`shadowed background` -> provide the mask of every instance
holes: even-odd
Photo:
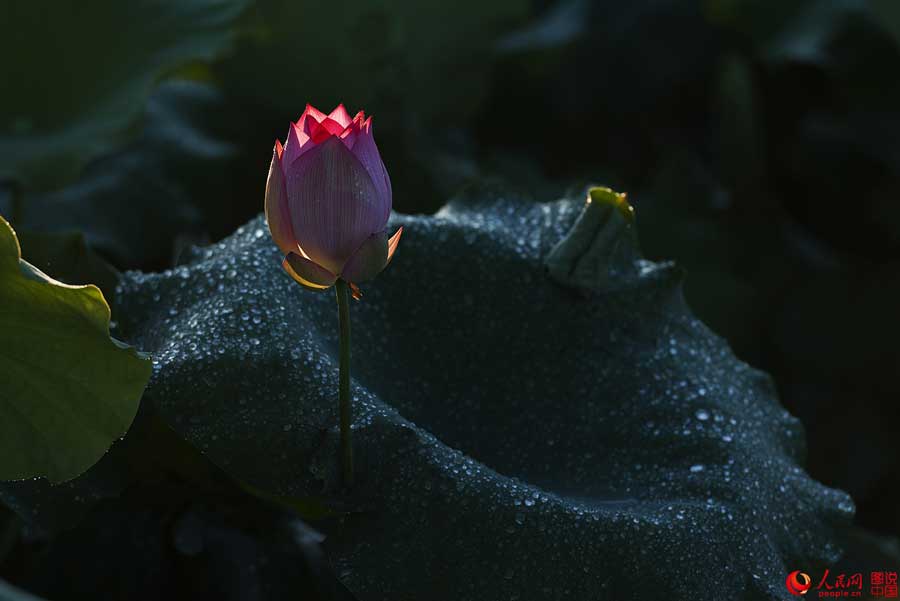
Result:
[[[626,191],[636,211],[643,250],[651,259],[674,259],[687,269],[686,294],[693,311],[729,342],[740,358],[773,374],[783,403],[806,426],[809,472],[821,482],[850,492],[858,506],[858,524],[882,533],[900,534],[900,456],[895,438],[900,410],[900,318],[900,5],[891,0],[701,1],[650,0],[634,5],[618,2],[497,0],[492,2],[191,0],[175,3],[101,1],[87,7],[62,2],[51,14],[20,1],[0,8],[0,71],[7,90],[0,99],[0,211],[18,229],[26,259],[65,281],[113,285],[116,269],[158,270],[175,265],[188,245],[221,239],[260,211],[272,144],[310,101],[325,110],[340,102],[373,115],[376,138],[392,177],[397,212],[434,213],[451,193],[482,177],[498,177],[542,199],[591,181]]]

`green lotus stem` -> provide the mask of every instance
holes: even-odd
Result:
[[[348,487],[352,486],[354,473],[351,434],[350,362],[350,328],[348,284],[342,279],[337,279],[335,286],[338,308],[340,331],[339,380],[340,445],[341,459],[344,486]]]

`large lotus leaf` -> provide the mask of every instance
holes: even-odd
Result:
[[[637,252],[632,218],[622,200],[601,191],[587,208],[581,199],[532,204],[501,189],[475,187],[433,216],[392,216],[392,225],[406,228],[395,260],[353,306],[353,429],[358,477],[350,498],[341,498],[337,465],[337,326],[334,295],[301,290],[285,274],[261,216],[222,242],[197,252],[193,262],[162,274],[126,273],[117,294],[125,335],[154,353],[155,370],[145,399],[157,405],[174,427],[228,471],[257,488],[280,495],[329,495],[360,507],[329,533],[328,549],[342,579],[361,599],[788,599],[783,581],[787,568],[834,560],[839,552],[830,528],[853,515],[850,498],[811,480],[803,470],[804,438],[800,423],[780,407],[770,377],[737,360],[724,342],[690,314],[681,296],[681,271],[671,264],[644,261]]]
[[[142,393],[151,373],[151,365],[146,357],[109,336],[110,310],[100,290],[94,285],[70,286],[54,280],[22,259],[16,236],[8,223],[0,217],[0,479],[7,480],[44,476],[53,483],[74,478],[92,466],[127,429],[135,416]]]
[[[0,578],[0,601],[45,601],[18,588],[11,586]]]
[[[239,198],[245,198],[246,191],[240,170],[234,168],[240,157],[239,146],[233,143],[232,116],[219,93],[209,85],[180,80],[162,83],[148,99],[141,132],[133,142],[90,163],[75,182],[61,189],[25,195],[17,224],[18,228],[43,233],[83,232],[88,243],[123,267],[161,268],[171,266],[179,239],[202,239],[206,236],[222,237],[254,213]]]
[[[0,78],[5,84],[0,103],[0,179],[16,179],[29,188],[48,188],[67,182],[90,159],[109,150],[141,114],[144,99],[159,76],[194,61],[213,58],[230,44],[234,36],[234,21],[247,7],[247,0],[188,0],[173,2],[104,0],[84,3],[55,3],[51,6],[24,0],[10,0],[0,11]]]
[[[50,233],[40,233],[18,230],[17,234],[21,244],[25,251],[24,259],[45,273],[52,273],[57,280],[68,283],[90,282],[95,285],[107,296],[112,296],[118,281],[118,272],[93,251],[87,244],[84,235],[80,232]]]

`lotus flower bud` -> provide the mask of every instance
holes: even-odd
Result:
[[[397,247],[402,227],[389,237],[386,228],[392,205],[392,192],[390,180],[373,138],[371,117],[367,118],[361,110],[352,120],[342,104],[327,115],[308,104],[299,120],[291,125],[284,146],[276,140],[266,187],[265,211],[270,231],[275,242],[285,255],[282,266],[291,277],[305,287],[320,290],[329,288],[340,278],[350,283],[355,292],[355,283],[372,279],[389,263]]]

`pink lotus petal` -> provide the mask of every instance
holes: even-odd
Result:
[[[322,142],[332,135],[340,136],[345,128],[335,121],[327,117],[319,123],[312,119],[305,120],[303,125],[314,143],[318,144]]]
[[[389,217],[392,206],[392,186],[390,178],[387,169],[382,161],[382,165],[384,180],[384,184],[386,189],[388,201],[387,202],[387,213]]]
[[[363,114],[361,110],[354,119],[348,124],[340,135],[341,139],[344,140],[345,145],[350,149],[354,147],[357,137],[360,132],[360,128],[363,122],[361,116]]]
[[[392,204],[392,189],[388,175],[372,136],[370,119],[364,129],[356,135],[356,139],[352,149],[353,153],[359,160],[365,168],[378,192],[380,219],[378,230],[383,229],[386,225],[389,217]]]
[[[336,122],[340,124],[342,128],[346,128],[350,124],[352,120],[343,104],[341,103],[328,115],[328,119],[329,118]]]
[[[337,276],[308,259],[303,257],[296,253],[289,253],[284,258],[282,264],[283,269],[296,281],[305,287],[317,290],[327,289],[335,283]]]
[[[370,234],[384,229],[381,197],[366,169],[340,139],[333,137],[305,152],[285,170],[289,211],[295,238],[312,261],[335,273],[340,273],[345,262]]]
[[[318,144],[322,142],[332,135],[325,126],[313,120],[307,119],[305,123],[307,131],[308,131],[313,143]]]
[[[301,116],[301,120],[305,117],[312,117],[316,122],[320,122],[324,120],[327,116],[322,112],[317,109],[310,104],[307,104],[303,114]]]
[[[307,114],[305,111],[300,117],[293,125],[297,127],[301,131],[305,133],[309,133],[306,127]]]
[[[330,118],[327,118],[319,124],[323,127],[332,135],[340,135],[344,131],[345,127],[338,122]]]
[[[315,146],[309,135],[300,124],[291,124],[284,148],[283,165],[291,165],[296,159],[306,151]]]
[[[283,152],[280,142],[276,141],[266,186],[265,199],[265,214],[272,237],[278,247],[285,253],[290,253],[298,248],[293,234],[290,215],[288,209],[287,195],[281,157]]]
[[[380,273],[387,263],[388,255],[388,238],[386,229],[369,237],[354,253],[345,264],[341,273],[341,277],[350,282],[362,282],[370,280]]]
[[[348,149],[352,150],[355,145],[356,140],[359,132],[351,127],[348,127],[341,133],[340,138]]]

